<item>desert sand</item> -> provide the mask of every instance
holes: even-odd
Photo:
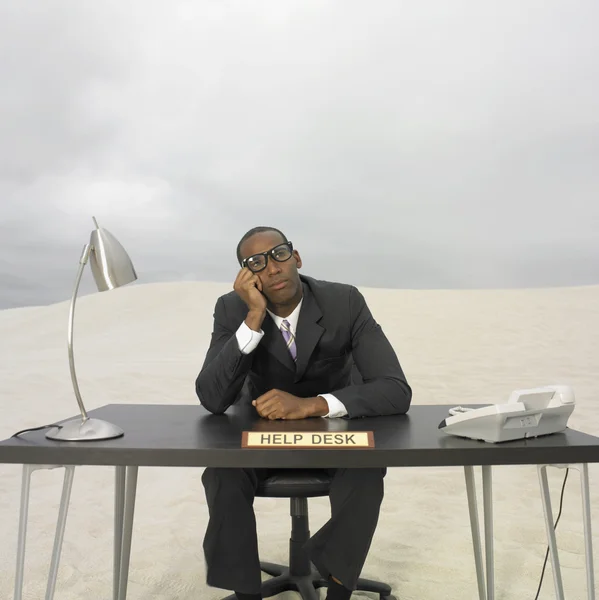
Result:
[[[511,390],[560,383],[573,386],[577,403],[569,425],[588,433],[599,436],[599,286],[552,289],[453,291],[361,289],[398,355],[414,391],[413,404],[497,403],[506,401]],[[77,370],[82,394],[88,410],[110,403],[152,403],[197,404],[193,383],[208,347],[215,298],[231,289],[229,284],[186,282],[137,285],[82,297],[78,302],[75,328]],[[381,517],[362,575],[389,582],[400,600],[478,599],[463,471],[459,468],[389,469]],[[201,543],[208,518],[200,469],[141,468],[139,477],[128,593],[129,600],[217,600],[227,593],[206,587]],[[0,440],[18,431],[74,415],[78,412],[69,375],[66,348],[67,301],[53,305],[0,311]],[[101,467],[76,468],[55,599],[59,600],[112,599],[113,497],[114,469]],[[496,600],[534,599],[547,544],[536,467],[494,467]],[[25,600],[43,599],[62,483],[62,470],[40,470],[33,477],[25,573]],[[566,597],[575,600],[586,598],[579,473],[572,470],[568,479],[558,537]],[[18,465],[0,465],[0,599],[12,599],[14,576],[21,472]],[[261,559],[286,563],[290,525],[288,500],[256,499]],[[590,466],[595,555],[599,546],[599,466]],[[327,498],[310,500],[311,530],[315,531],[330,517]],[[555,515],[565,471],[552,469],[549,475]],[[540,599],[554,598],[551,567],[548,563]],[[476,469],[480,508],[482,504],[480,469]],[[294,600],[299,594],[279,594],[278,600]],[[353,598],[371,598],[375,595],[356,593]]]

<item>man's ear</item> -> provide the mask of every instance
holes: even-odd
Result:
[[[298,269],[302,267],[302,261],[300,256],[296,249],[293,251],[293,255],[296,261],[296,265]]]

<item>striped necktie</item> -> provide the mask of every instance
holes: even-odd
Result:
[[[286,343],[287,348],[295,362],[297,359],[297,350],[295,341],[295,337],[290,329],[290,324],[287,320],[283,320],[281,326],[281,332]]]

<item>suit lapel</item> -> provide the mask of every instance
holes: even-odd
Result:
[[[296,342],[297,354],[295,383],[299,381],[305,372],[311,355],[324,332],[324,328],[318,323],[322,316],[321,311],[308,285],[302,281],[303,289],[303,299],[298,321],[296,332]],[[284,351],[289,354],[284,344],[283,345]]]

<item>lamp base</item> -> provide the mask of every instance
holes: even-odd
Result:
[[[124,435],[124,431],[115,425],[99,419],[91,418],[85,420],[78,418],[63,423],[60,427],[54,427],[46,434],[46,438],[55,440],[66,441],[89,441],[110,439],[119,437]]]

